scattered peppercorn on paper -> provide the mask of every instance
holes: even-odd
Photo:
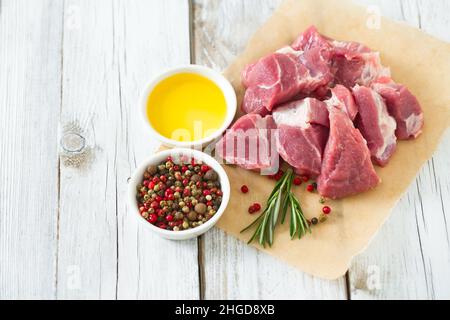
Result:
[[[313,227],[311,235],[307,235],[300,240],[291,240],[289,233],[289,223],[277,227],[273,247],[262,248],[255,241],[254,246],[312,275],[327,279],[335,279],[345,274],[353,257],[363,251],[389,216],[391,211],[413,181],[424,163],[433,155],[445,131],[450,125],[450,92],[448,88],[450,81],[450,44],[438,40],[412,27],[383,18],[377,24],[366,8],[348,1],[322,0],[286,0],[263,27],[252,38],[244,52],[225,72],[226,77],[231,81],[241,102],[244,92],[240,78],[241,70],[249,63],[290,43],[304,30],[311,25],[316,25],[320,32],[335,39],[361,42],[381,53],[383,63],[391,67],[394,80],[409,87],[421,102],[425,115],[425,127],[422,135],[415,141],[399,142],[398,149],[387,168],[376,168],[383,181],[377,188],[369,192],[338,201],[322,201],[318,193],[306,191],[308,183],[292,186],[308,219],[319,218],[324,206],[332,207],[332,213],[327,216],[328,220]],[[224,165],[231,182],[231,198],[227,209],[217,226],[226,232],[246,242],[251,238],[251,233],[239,233],[242,229],[251,223],[260,213],[248,214],[249,206],[255,203],[265,204],[276,182],[267,177],[232,166]],[[248,186],[248,193],[240,192],[243,185]]]

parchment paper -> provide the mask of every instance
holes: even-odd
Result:
[[[425,116],[425,126],[423,134],[418,140],[399,143],[397,151],[387,168],[376,170],[384,182],[373,191],[340,201],[328,202],[334,209],[329,221],[314,228],[312,235],[299,240],[289,240],[288,224],[277,229],[274,247],[264,249],[255,244],[260,249],[310,274],[327,279],[335,279],[345,274],[353,257],[363,251],[415,177],[423,164],[432,156],[445,130],[450,124],[450,44],[438,40],[416,29],[401,23],[393,22],[383,18],[379,29],[364,8],[349,1],[321,0],[286,0],[267,23],[255,34],[245,50],[225,72],[226,77],[232,82],[241,101],[244,91],[240,79],[240,73],[245,65],[292,42],[300,33],[313,23],[324,35],[341,40],[351,40],[361,42],[381,53],[383,64],[391,67],[394,80],[408,86],[422,104]],[[248,206],[254,202],[264,204],[274,185],[267,177],[232,166],[225,166],[231,182],[232,192],[230,204],[217,227],[244,241],[249,239],[251,232],[240,234],[240,230],[256,218],[247,213]],[[304,185],[297,189],[306,215],[310,218],[320,214],[319,195],[306,193]],[[248,184],[251,193],[243,195],[239,190],[242,184]]]

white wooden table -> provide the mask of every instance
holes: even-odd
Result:
[[[81,0],[0,0],[0,298],[83,299],[234,299],[389,299],[410,298],[433,299],[450,298],[450,246],[448,221],[450,217],[450,140],[448,134],[433,159],[428,162],[366,252],[355,259],[346,277],[331,282],[314,278],[257,251],[215,229],[198,239],[182,243],[166,241],[146,232],[137,225],[126,204],[127,181],[137,164],[158,148],[158,143],[147,138],[140,125],[136,107],[140,90],[153,75],[166,67],[193,62],[223,69],[240,53],[251,35],[276,8],[280,0]],[[379,1],[361,1],[379,6],[369,8],[392,18],[404,21],[450,42],[450,2],[445,0]],[[85,145],[81,152],[65,153],[60,140],[68,149]]]

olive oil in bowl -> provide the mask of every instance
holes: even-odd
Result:
[[[169,76],[157,83],[149,95],[147,103],[147,114],[148,120],[155,131],[164,137],[173,141],[186,142],[193,142],[205,139],[212,135],[222,127],[227,117],[227,102],[223,91],[215,82],[204,76],[199,74],[187,72],[181,72]]]

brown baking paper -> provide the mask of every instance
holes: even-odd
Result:
[[[406,85],[417,96],[423,107],[425,116],[425,126],[422,136],[415,141],[399,142],[398,149],[388,166],[377,171],[383,182],[373,191],[340,201],[326,202],[334,209],[328,221],[314,228],[313,233],[300,240],[289,240],[288,223],[277,228],[274,247],[265,249],[255,244],[260,249],[310,274],[327,279],[335,279],[345,274],[353,257],[363,251],[387,218],[397,202],[415,178],[423,164],[431,157],[450,122],[450,44],[442,42],[414,28],[382,18],[379,27],[365,8],[348,1],[322,0],[286,0],[271,18],[253,37],[245,50],[225,72],[226,77],[231,81],[241,102],[244,91],[240,79],[240,73],[245,65],[292,42],[300,33],[313,23],[324,35],[340,40],[358,41],[381,53],[383,64],[391,67],[393,78],[398,82]],[[225,166],[230,179],[232,192],[229,206],[217,226],[226,232],[244,241],[250,239],[252,231],[240,235],[240,231],[256,218],[247,213],[248,206],[254,202],[264,204],[274,185],[267,177],[232,166]],[[320,214],[321,208],[318,195],[305,192],[305,184],[296,189],[306,215],[311,218]],[[242,184],[249,185],[250,193],[244,195],[239,191]]]

